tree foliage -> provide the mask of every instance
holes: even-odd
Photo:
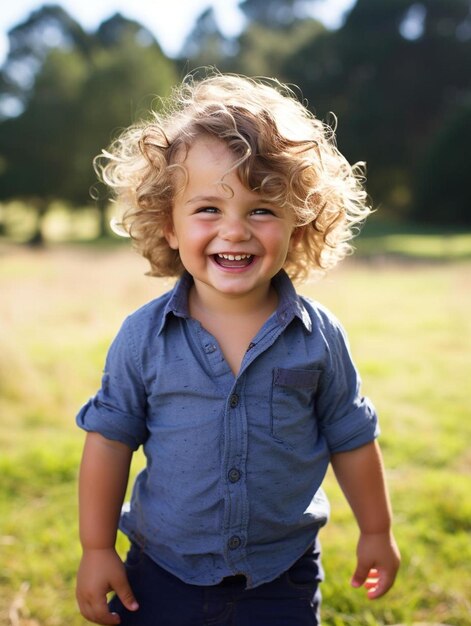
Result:
[[[423,221],[440,221],[445,214],[455,224],[471,224],[465,168],[469,161],[471,80],[471,0],[357,0],[341,28],[331,32],[308,14],[319,0],[241,0],[238,4],[247,21],[239,37],[224,36],[211,7],[203,11],[185,42],[179,59],[167,59],[151,32],[144,26],[117,13],[89,34],[58,5],[44,5],[9,32],[10,52],[0,72],[0,201],[20,197],[37,207],[39,218],[54,199],[65,199],[72,207],[90,203],[90,189],[96,182],[91,160],[123,128],[130,124],[171,88],[186,71],[204,65],[254,76],[270,76],[297,85],[315,115],[325,120],[332,110],[339,118],[338,145],[351,161],[366,160],[368,165],[368,187],[375,206],[382,205],[382,212]],[[98,206],[104,208],[105,196],[98,193]]]
[[[268,29],[277,30],[282,30],[287,26],[299,20],[306,18],[308,9],[318,0],[242,0],[238,5],[247,18],[249,23],[261,25]]]
[[[8,34],[9,44],[9,53],[0,73],[0,91],[3,102],[7,100],[16,101],[16,109],[20,110],[25,107],[34,88],[36,75],[50,52],[58,48],[76,49],[85,59],[90,53],[92,40],[83,29],[64,9],[57,5],[45,5],[41,8],[32,12],[27,19],[10,30]]]
[[[103,41],[103,47],[98,48],[93,59],[93,68],[87,75],[80,93],[76,101],[76,117],[80,131],[76,142],[73,173],[76,185],[71,185],[73,195],[85,202],[89,188],[96,179],[92,166],[92,158],[108,145],[116,134],[125,127],[134,122],[154,104],[158,96],[165,96],[176,80],[176,75],[173,65],[164,56],[154,38],[148,32],[141,29],[138,24],[116,15],[102,24],[97,33],[99,40]]]
[[[284,66],[287,58],[292,56],[308,42],[316,39],[326,29],[315,19],[300,19],[278,28],[274,29],[258,22],[250,23],[239,38],[237,47],[238,51],[237,55],[226,60],[226,68],[230,71],[239,72],[251,76],[269,76],[284,80],[288,78]]]
[[[222,71],[241,73],[250,76],[271,76],[283,80],[283,66],[286,59],[290,57],[306,43],[325,31],[325,27],[318,21],[307,15],[307,8],[320,0],[243,0],[239,7],[248,20],[239,37],[227,38],[222,34],[213,8],[209,8],[203,12],[185,41],[180,54],[181,68],[190,69],[205,66],[215,66]]]
[[[419,169],[415,183],[415,215],[419,221],[439,224],[446,229],[451,225],[458,224],[470,224],[470,199],[468,178],[471,159],[471,103],[459,108],[446,121],[433,137]]]
[[[41,220],[51,202],[57,199],[66,200],[72,207],[91,203],[90,190],[96,179],[92,165],[93,158],[110,143],[114,133],[133,122],[138,109],[150,106],[156,96],[165,94],[176,81],[174,66],[164,55],[152,34],[140,25],[117,14],[102,24],[94,35],[71,38],[68,33],[84,33],[64,11],[45,6],[22,25],[22,47],[14,46],[6,65],[11,67],[12,60],[30,65],[36,58],[33,84],[25,86],[18,83],[16,94],[24,104],[24,109],[18,116],[5,120],[0,126],[0,200],[22,198],[38,210],[38,228],[32,239],[40,243]],[[49,41],[43,42],[45,34],[50,32],[51,12],[54,18],[54,29],[62,35],[54,39],[55,46]],[[100,196],[98,206],[103,211],[105,198]],[[19,31],[14,29],[16,38]]]
[[[190,61],[193,67],[200,66],[215,66],[221,69],[225,66],[226,58],[232,54],[232,42],[223,35],[219,27],[213,7],[209,7],[198,18],[193,29],[186,38],[182,47],[180,55],[185,62]]]
[[[29,104],[21,115],[3,122],[1,130],[0,152],[3,164],[0,180],[0,200],[20,198],[28,202],[37,211],[37,227],[30,242],[38,244],[42,242],[41,223],[49,204],[55,199],[69,197],[68,183],[71,177],[73,158],[73,140],[76,130],[74,126],[75,102],[81,90],[86,72],[86,64],[78,53],[54,50],[49,54],[36,77],[34,91],[30,98]]]
[[[340,119],[339,134],[341,146],[353,160],[366,159],[368,163],[369,188],[376,203],[384,203],[396,212],[413,214],[415,199],[413,195],[414,181],[431,138],[471,93],[470,3],[466,0],[425,0],[419,4],[410,0],[358,0],[342,29],[311,41],[294,55],[286,59],[285,74],[302,86],[311,107],[323,118],[332,110]],[[412,11],[419,9],[414,38],[406,38],[404,29]]]

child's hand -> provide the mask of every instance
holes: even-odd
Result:
[[[89,621],[107,626],[120,623],[120,617],[115,613],[111,613],[108,608],[106,594],[112,590],[116,593],[125,607],[132,612],[139,608],[128,582],[123,562],[113,548],[107,549],[85,549],[82,558],[77,577],[76,595],[81,613]]]
[[[400,563],[400,555],[394,538],[390,532],[373,534],[361,533],[357,549],[357,566],[351,582],[353,587],[361,587],[363,584],[368,591],[367,595],[369,599],[375,599],[385,594],[393,585]]]

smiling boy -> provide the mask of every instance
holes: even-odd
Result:
[[[317,120],[280,84],[269,85],[241,77],[213,75],[199,82],[187,81],[173,94],[174,107],[148,124],[128,130],[108,153],[102,175],[128,209],[122,222],[150,263],[153,275],[179,275],[175,288],[128,316],[109,350],[100,391],[80,411],[76,421],[87,433],[80,473],[80,531],[83,553],[77,580],[77,599],[83,616],[97,623],[148,626],[308,626],[319,625],[321,568],[318,534],[329,516],[329,505],[321,486],[330,462],[357,520],[360,534],[352,586],[366,586],[370,599],[384,595],[394,582],[400,557],[391,529],[391,512],[379,446],[377,417],[372,403],[360,393],[360,378],[353,363],[344,331],[334,316],[322,306],[297,294],[290,279],[334,266],[347,252],[353,226],[369,214],[359,166],[350,166],[334,145],[332,132]],[[121,510],[133,451],[142,445],[148,463],[135,481],[130,505]],[[125,565],[114,548],[118,526],[132,541]],[[108,606],[105,595],[116,592]]]
[[[244,187],[233,168],[234,158],[223,142],[208,136],[203,136],[192,145],[183,161],[187,178],[182,192],[176,196],[172,212],[172,221],[166,230],[165,235],[172,249],[178,250],[182,263],[193,279],[193,286],[189,294],[189,308],[191,316],[213,334],[233,372],[236,376],[246,348],[266,320],[276,309],[278,298],[270,280],[284,267],[289,248],[301,234],[295,227],[294,216],[287,210],[273,205],[259,194]]]

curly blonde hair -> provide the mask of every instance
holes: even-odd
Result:
[[[212,71],[199,80],[192,75],[187,76],[168,98],[161,101],[160,111],[153,111],[151,119],[132,126],[95,160],[96,171],[103,181],[111,188],[122,211],[121,227],[134,241],[136,248],[150,263],[152,276],[178,276],[184,271],[178,252],[170,248],[164,235],[165,228],[170,223],[174,196],[178,191],[174,168],[181,168],[181,153],[185,154],[197,138],[208,135],[223,141],[234,155],[240,181],[250,190],[259,192],[273,204],[294,211],[296,226],[302,227],[302,235],[289,253],[284,267],[292,279],[304,278],[313,271],[327,271],[353,250],[350,241],[355,234],[355,229],[371,212],[364,187],[364,166],[361,162],[351,165],[335,146],[335,129],[317,119],[299,100],[290,88],[274,79],[253,79],[237,75],[225,75]]]

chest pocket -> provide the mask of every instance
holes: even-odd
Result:
[[[273,375],[271,402],[271,434],[276,440],[290,448],[300,445],[308,439],[312,442],[317,441],[317,425],[315,417],[315,397],[321,370],[292,369],[274,368]]]

